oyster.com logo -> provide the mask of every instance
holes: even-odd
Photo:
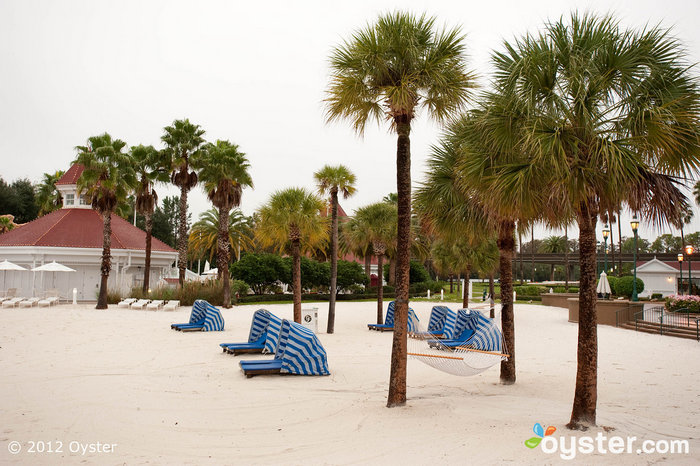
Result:
[[[533,432],[537,435],[530,438],[524,442],[527,447],[533,449],[537,447],[541,442],[544,437],[552,435],[556,431],[556,427],[552,426],[548,426],[545,431],[543,426],[539,423],[535,423],[533,428]]]

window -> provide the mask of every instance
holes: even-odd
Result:
[[[74,205],[74,194],[70,193],[71,194],[66,194],[65,199],[65,205]]]
[[[88,202],[85,195],[81,195],[80,198],[80,205],[88,205]]]

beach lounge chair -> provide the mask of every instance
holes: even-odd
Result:
[[[2,305],[3,308],[11,308],[18,307],[20,302],[24,300],[26,298],[22,297],[14,297],[10,299],[3,302]]]
[[[162,300],[154,300],[152,301],[146,305],[146,309],[151,310],[157,310],[161,309],[164,305],[164,301]]]
[[[184,332],[201,331],[222,331],[224,328],[224,320],[219,309],[204,300],[196,300],[193,306],[190,318],[190,323],[182,324],[172,324],[170,328]]]
[[[381,332],[394,330],[394,313],[395,305],[394,301],[391,301],[388,306],[384,324],[368,324],[368,330],[376,330]],[[409,307],[408,326],[408,332],[417,332],[419,328],[419,320],[413,309]]]
[[[132,309],[138,309],[143,310],[150,301],[151,300],[145,299],[140,299],[135,302],[131,303],[129,307]]]
[[[433,338],[442,338],[449,339],[453,338],[457,317],[457,313],[444,306],[434,306],[431,311],[427,332],[421,332],[412,334],[414,337]]]
[[[315,375],[330,375],[327,362],[327,355],[325,350],[315,334],[310,330],[301,325],[284,319],[281,326],[277,350],[274,360],[257,360],[241,361],[240,366],[247,378],[257,375],[274,374]]]
[[[59,297],[57,296],[49,296],[38,301],[38,306],[41,307],[48,307],[59,304]]]
[[[427,343],[432,347],[437,347],[454,348],[465,347],[474,343],[480,338],[492,338],[490,337],[482,337],[479,335],[490,335],[491,329],[497,327],[492,319],[486,317],[477,310],[472,310],[462,309],[458,311],[457,320],[455,327],[455,338],[443,340],[431,340]],[[494,342],[482,342],[490,348],[497,346]],[[494,340],[501,338],[493,336]],[[498,345],[500,349],[500,339]],[[498,331],[499,336],[501,331]]]
[[[274,353],[276,352],[282,320],[278,317],[266,310],[261,309],[255,312],[251,323],[251,327],[247,343],[221,343],[222,350],[227,353],[235,355],[241,354],[260,353]]]
[[[118,303],[118,307],[121,308],[129,308],[129,306],[133,303],[137,301],[137,299],[135,298],[126,298]]]
[[[37,306],[38,306],[38,301],[39,303],[40,299],[41,298],[33,297],[20,302],[18,307],[25,308]]]
[[[170,311],[176,310],[176,309],[180,307],[180,301],[178,300],[170,300],[163,306],[163,310]]]

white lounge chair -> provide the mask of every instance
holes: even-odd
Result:
[[[126,308],[130,307],[131,304],[137,301],[137,299],[135,298],[128,298],[123,300],[118,303],[118,307],[122,308]]]
[[[3,308],[11,308],[18,307],[20,302],[24,300],[26,298],[22,297],[15,297],[10,299],[3,302],[2,305]]]
[[[131,304],[130,307],[132,309],[138,309],[142,310],[146,307],[145,306],[151,301],[147,299],[141,299]]]
[[[170,300],[165,304],[163,309],[167,311],[171,311],[175,310],[180,307],[180,301],[178,300]]]
[[[48,307],[59,304],[59,297],[57,296],[50,296],[45,298],[38,301],[38,306],[41,307]]]
[[[154,300],[147,304],[146,309],[151,310],[157,310],[161,309],[164,305],[164,301],[162,300]]]
[[[40,301],[40,298],[36,297],[32,297],[32,298],[27,299],[19,303],[19,307],[24,308],[38,306],[38,302]]]

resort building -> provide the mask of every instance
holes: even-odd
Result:
[[[84,169],[76,163],[55,184],[63,198],[63,208],[38,218],[0,236],[0,261],[5,259],[29,269],[54,261],[76,270],[76,272],[4,272],[4,289],[16,288],[19,296],[39,295],[44,289],[57,289],[62,297],[72,298],[73,288],[77,289],[77,300],[95,300],[99,291],[103,235],[103,219],[77,191],[77,181]],[[113,213],[111,224],[112,228],[111,245],[112,265],[107,288],[126,293],[133,287],[142,284],[145,260],[145,232]],[[178,252],[154,237],[152,243],[150,284],[154,287],[171,273],[177,259]]]
[[[661,261],[656,258],[649,261],[637,263],[637,277],[644,282],[644,291],[638,295],[641,297],[649,297],[653,294],[662,294],[664,298],[669,295],[680,293],[679,285],[682,276],[682,285],[687,295],[689,275],[695,291],[700,284],[700,261],[689,262]],[[682,264],[683,268],[682,273],[678,264]]]

